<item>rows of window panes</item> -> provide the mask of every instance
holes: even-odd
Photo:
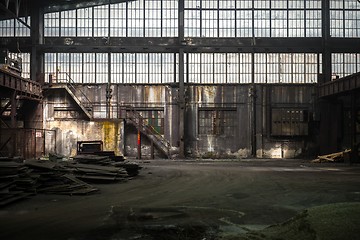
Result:
[[[330,22],[331,26],[330,31],[332,37],[360,37],[360,4],[358,1],[350,0],[330,0]]]
[[[186,58],[187,70],[187,77],[186,81],[190,83],[251,83],[251,54],[245,53],[189,53]]]
[[[339,78],[358,72],[360,72],[360,55],[358,52],[357,54],[353,53],[334,53],[336,54],[332,54],[332,74],[334,78]]]
[[[22,23],[16,19],[10,19],[6,20],[1,20],[0,23],[0,36],[3,37],[26,37],[30,36],[30,29]],[[30,21],[30,17],[24,18],[25,17],[21,17],[20,19],[29,25],[31,24]]]
[[[174,0],[151,1],[149,0],[139,0],[93,7],[77,9],[69,11],[65,11],[52,13],[46,13],[44,16],[44,28],[45,36],[54,36],[105,37],[173,37],[178,36],[178,1]]]
[[[294,0],[284,1],[262,1],[258,0],[250,1],[195,1],[187,0],[185,4],[185,36],[192,37],[288,37],[321,37],[321,0],[311,1]],[[172,0],[153,1],[147,0],[143,0],[58,12],[46,13],[44,17],[44,24],[45,36],[87,36],[142,37],[168,37],[177,36],[178,14],[178,1]],[[330,0],[331,37],[360,37],[360,4],[354,0]],[[16,19],[0,20],[0,36],[7,37],[15,36],[19,37],[30,36],[30,30]],[[30,18],[20,18],[30,25]]]
[[[53,81],[62,81],[71,80],[77,83],[105,83],[109,82],[116,83],[171,83],[177,81],[177,68],[178,58],[177,54],[171,53],[87,53],[45,53],[45,69],[46,81],[49,81],[49,76],[51,73]],[[111,73],[109,77],[109,69]]]
[[[186,37],[321,37],[321,0],[311,1],[294,0],[270,1],[263,1],[259,0],[249,1],[214,1],[185,1],[185,8],[184,17],[185,25],[184,29]]]
[[[192,83],[200,83],[204,84],[211,83],[217,84],[230,83],[252,83],[252,55],[247,53],[189,53],[186,59],[187,68],[187,82]],[[254,55],[254,83],[312,83],[317,82],[317,77],[319,73],[319,59],[317,54],[312,54],[272,53],[258,53]]]
[[[300,53],[260,53],[254,55],[254,82],[257,83],[313,83],[317,82],[317,78],[319,73],[319,58],[320,58],[318,54]]]
[[[111,83],[169,83],[177,81],[178,56],[170,53],[148,53],[144,54],[132,53],[114,53],[110,54]],[[317,81],[317,77],[321,70],[321,55],[314,54],[266,53],[256,53],[254,57],[254,83],[312,83]],[[239,53],[218,53],[208,54],[194,53],[187,54],[185,71],[188,72],[186,80],[190,83],[251,83],[251,54]],[[50,73],[54,81],[68,80],[67,72],[74,82],[81,83],[103,83],[108,82],[108,54],[100,53],[45,53],[45,78],[48,82]],[[343,77],[360,71],[360,54],[352,53],[333,53],[332,58],[332,72],[334,76]],[[22,77],[30,78],[30,53],[25,53],[12,54],[22,58]]]

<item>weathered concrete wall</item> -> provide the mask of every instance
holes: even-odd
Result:
[[[254,156],[261,158],[289,158],[299,156],[307,153],[313,144],[310,137],[271,137],[271,109],[275,107],[280,108],[301,108],[309,110],[309,115],[313,113],[315,87],[311,85],[242,85],[188,85],[186,89],[185,97],[186,101],[185,139],[186,155],[194,157],[222,157],[243,158]],[[173,147],[179,147],[179,123],[177,102],[178,98],[178,90],[175,86],[163,85],[111,85],[112,95],[110,106],[106,104],[106,92],[107,84],[79,86],[82,90],[94,104],[94,121],[88,121],[67,93],[59,90],[48,95],[44,104],[45,128],[58,130],[58,152],[65,155],[73,155],[76,148],[76,141],[85,140],[104,140],[105,150],[114,150],[119,153],[125,153],[129,156],[136,156],[137,133],[136,128],[126,124],[121,120],[125,117],[123,110],[127,105],[141,109],[162,109],[164,113],[164,135],[170,142]],[[199,134],[199,109],[231,109],[236,112],[236,124],[232,136]],[[150,142],[142,135],[142,154],[147,158],[150,154]],[[110,115],[110,120],[105,118]],[[106,112],[110,108],[110,114]]]
[[[192,86],[188,87],[187,121],[187,153],[196,157],[234,157],[238,158],[251,157],[254,151],[254,156],[261,158],[291,158],[306,154],[314,144],[309,137],[275,137],[271,136],[271,108],[275,107],[280,108],[301,108],[309,110],[309,114],[313,114],[314,96],[315,87],[311,85],[256,85],[254,89],[252,85],[228,85],[226,86]],[[233,136],[198,135],[198,110],[203,107],[220,108],[236,108],[237,116],[237,125],[234,130],[237,133]]]
[[[56,141],[57,145],[56,148],[58,153],[67,156],[75,156],[77,147],[77,141],[85,141],[102,140],[104,145],[103,144],[104,151],[115,151],[116,154],[122,154],[123,151],[121,130],[123,127],[123,122],[101,121],[97,122],[91,121],[65,121],[58,120],[54,121],[49,121],[45,124],[47,129],[55,130],[57,139]]]
[[[232,85],[230,86],[189,86],[187,90],[187,96],[188,100],[186,114],[186,149],[187,153],[196,157],[245,157],[249,156],[250,143],[249,140],[249,120],[248,89],[248,85],[238,86]],[[236,109],[237,121],[238,127],[233,130],[237,132],[233,136],[215,135],[200,135],[198,131],[198,111],[202,108],[218,108],[220,109],[225,108]]]
[[[256,89],[256,157],[263,158],[293,158],[301,155],[303,156],[310,152],[314,144],[312,140],[313,139],[306,136],[282,137],[274,137],[270,135],[271,129],[271,108],[300,108],[309,110],[310,120],[314,113],[315,87],[312,85],[258,85]],[[310,130],[309,134],[312,134]]]
[[[175,103],[177,96],[177,90],[168,86],[149,86],[111,85],[112,92],[112,96],[110,100],[110,106],[107,106],[106,91],[107,86],[105,85],[87,85],[78,87],[89,99],[93,104],[94,113],[93,111],[94,120],[88,121],[82,112],[66,91],[60,89],[49,92],[44,103],[44,128],[57,130],[58,153],[68,156],[73,156],[76,152],[76,142],[88,140],[102,140],[104,143],[104,150],[114,151],[119,154],[125,154],[128,156],[137,156],[137,128],[126,125],[123,109],[130,106],[142,109],[162,109],[164,112],[164,135],[174,147],[178,147],[177,114],[177,107]],[[142,136],[142,154],[145,158],[150,156],[150,143],[145,136]],[[155,156],[160,154],[155,150]],[[110,109],[110,114],[107,113],[107,109]],[[110,115],[109,119],[106,117]]]

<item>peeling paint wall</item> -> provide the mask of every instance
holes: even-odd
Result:
[[[186,152],[192,156],[206,158],[219,158],[223,157],[228,158],[235,158],[248,157],[249,155],[250,144],[249,139],[249,128],[250,128],[248,115],[249,109],[248,101],[247,97],[248,87],[247,85],[237,86],[233,85],[223,86],[218,85],[214,86],[188,86],[188,100],[186,112],[186,116],[187,120],[186,125]],[[235,133],[233,136],[219,135],[205,135],[199,134],[198,116],[200,109],[229,109],[227,108],[236,110],[237,127],[234,129]]]
[[[85,121],[48,121],[46,124],[47,129],[55,130],[57,138],[57,152],[63,155],[68,156],[75,156],[77,147],[77,141],[86,141],[103,140],[103,147],[105,151],[115,151],[116,154],[121,155],[123,152],[123,147],[121,144],[121,130],[123,127],[123,122],[111,122],[107,121],[103,122]]]
[[[221,157],[232,158],[244,158],[251,157],[254,146],[255,157],[262,158],[292,158],[305,155],[314,144],[307,136],[299,137],[275,137],[271,136],[271,117],[270,113],[272,108],[302,108],[308,110],[310,115],[313,113],[314,97],[314,85],[256,85],[253,91],[251,85],[229,85],[203,86],[188,86],[188,100],[186,112],[187,119],[186,126],[186,147],[187,154],[195,157],[208,158],[217,158]],[[199,109],[204,108],[217,109],[236,108],[236,124],[234,136],[218,135],[202,135],[198,133],[199,125]]]
[[[123,109],[129,106],[135,107],[141,109],[163,109],[165,114],[164,125],[164,135],[176,148],[178,135],[176,126],[179,125],[172,120],[177,118],[177,108],[174,101],[177,96],[177,91],[168,86],[154,86],[148,85],[144,86],[116,85],[111,85],[112,92],[112,96],[110,100],[110,106],[107,105],[106,92],[107,85],[86,85],[77,87],[93,104],[93,112],[94,120],[89,121],[68,93],[62,89],[52,90],[48,94],[44,102],[44,129],[57,129],[57,149],[58,153],[68,156],[74,156],[76,153],[76,141],[98,140],[102,140],[104,144],[104,150],[114,151],[118,154],[125,154],[136,157],[137,141],[137,130],[133,127],[125,127],[126,122]],[[143,135],[143,156],[150,156],[150,142]],[[79,99],[85,97],[77,91]],[[107,118],[107,112],[110,108],[110,119]],[[159,155],[156,149],[154,154]]]
[[[271,109],[278,107],[290,108],[294,107],[307,109],[311,115],[313,111],[315,86],[310,85],[241,85],[190,85],[186,87],[185,97],[186,101],[185,128],[185,146],[187,156],[207,158],[244,158],[251,157],[254,151],[256,157],[263,158],[290,158],[306,154],[313,144],[308,137],[275,137],[271,135]],[[179,132],[178,87],[169,85],[111,85],[112,95],[110,101],[106,100],[106,88],[109,86],[105,85],[92,85],[78,86],[94,104],[94,120],[90,121],[85,119],[82,113],[68,94],[60,90],[48,95],[44,103],[44,128],[58,130],[58,152],[65,155],[74,155],[76,150],[76,141],[93,140],[103,140],[105,149],[135,157],[137,153],[137,132],[136,128],[126,124],[124,110],[128,105],[140,109],[161,109],[164,113],[164,135],[175,149],[179,147]],[[224,134],[199,134],[199,111],[203,109],[230,109],[235,114],[236,122],[231,137]],[[142,135],[142,154],[147,158],[150,154],[150,142]],[[106,113],[110,108],[110,114]],[[111,102],[109,107],[106,103]],[[110,115],[110,119],[105,118]]]

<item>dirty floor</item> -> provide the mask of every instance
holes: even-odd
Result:
[[[246,160],[194,160],[178,161],[162,160],[138,161],[143,168],[139,176],[126,183],[104,184],[95,184],[101,191],[93,195],[76,196],[38,195],[0,209],[0,239],[50,239],[54,240],[131,239],[149,240],[194,239],[204,240],[217,239],[239,239],[238,236],[254,231],[261,231],[267,227],[287,221],[307,209],[332,203],[360,203],[360,165],[311,163],[307,160]],[[337,231],[342,231],[335,226],[331,227]]]

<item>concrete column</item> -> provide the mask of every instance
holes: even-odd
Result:
[[[185,155],[185,146],[184,142],[185,128],[184,124],[185,122],[185,99],[184,92],[185,94],[184,77],[184,53],[183,49],[180,49],[179,54],[179,100],[178,104],[179,108],[179,141],[180,145],[179,152],[179,157],[184,159]]]
[[[39,51],[38,46],[44,43],[44,11],[42,7],[38,6],[31,7],[31,39],[32,45],[31,54],[30,71],[30,75],[31,79],[42,83],[45,77],[44,74],[44,53]],[[33,5],[39,5],[39,2],[34,2]]]
[[[179,94],[178,98],[179,116],[179,158],[184,158],[185,156],[185,142],[184,144],[185,136],[185,125],[184,127],[185,121],[185,95],[184,72],[184,49],[180,47],[179,52]],[[178,21],[179,27],[179,45],[181,46],[184,42],[184,0],[179,0],[179,23]]]
[[[331,81],[332,70],[331,61],[331,50],[330,50],[328,45],[330,38],[330,1],[328,0],[322,0],[322,42],[323,46],[322,61],[323,66],[322,64],[323,80],[322,78],[323,83],[326,82]]]
[[[351,147],[352,151],[351,153],[351,157],[350,161],[353,162],[358,162],[359,158],[358,153],[358,149],[357,136],[356,130],[357,118],[357,97],[358,97],[356,92],[355,90],[351,92],[351,129],[350,133]]]

